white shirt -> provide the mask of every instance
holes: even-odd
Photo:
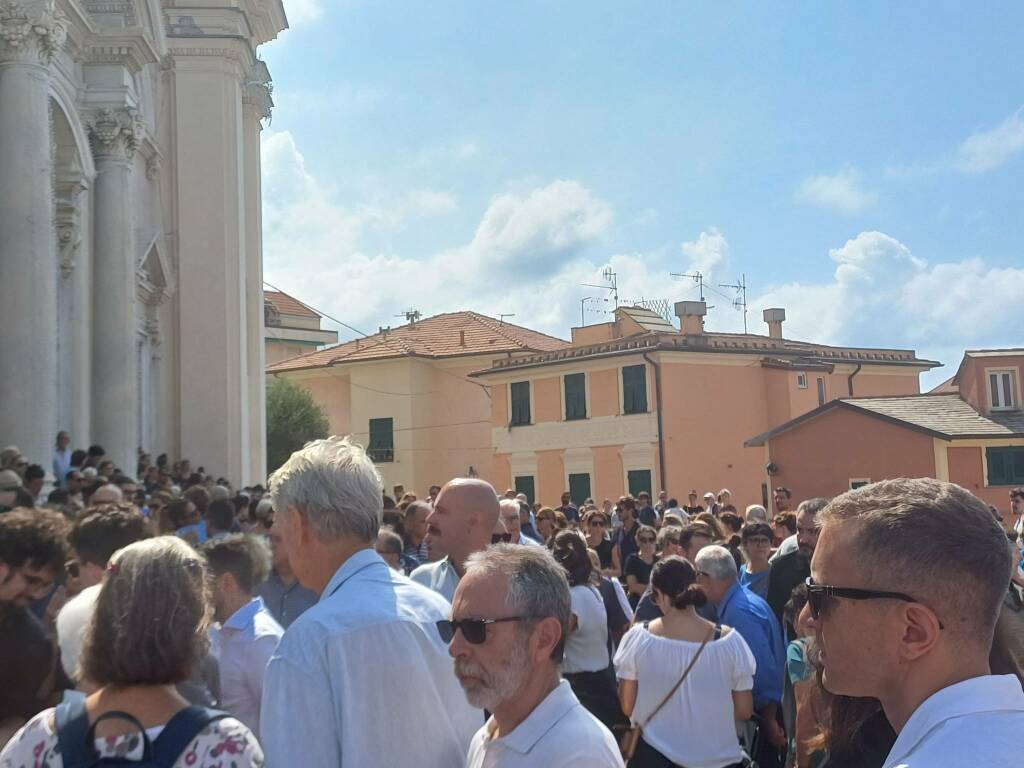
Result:
[[[939,768],[969,766],[989,768],[1015,768],[1021,765],[1021,736],[1024,732],[1024,697],[1019,680],[1013,675],[987,675],[966,680],[940,690],[924,701],[914,712],[901,731],[884,764],[888,768]]]
[[[783,540],[775,554],[769,559],[772,560],[798,550],[799,546],[797,536],[798,535],[794,534]]]
[[[607,669],[609,664],[607,615],[603,601],[597,589],[588,585],[579,585],[571,588],[571,610],[577,621],[576,629],[570,632],[565,644],[563,671],[568,674],[583,672],[595,672]]]
[[[692,768],[715,768],[740,762],[742,757],[736,734],[732,691],[752,691],[756,662],[750,649],[738,631],[732,630],[716,641],[709,642],[687,678],[660,711],[647,723],[658,705],[679,679],[699,649],[700,643],[673,639],[651,634],[643,624],[637,624],[624,635],[615,657],[616,676],[620,679],[637,681],[637,697],[633,715],[634,723],[645,724],[643,739],[672,762]]]
[[[617,744],[609,731],[579,703],[568,682],[563,680],[514,730],[498,739],[492,738],[497,724],[492,716],[473,738],[469,751],[466,768],[581,768],[622,768],[623,764]]]
[[[543,546],[541,543],[531,538],[520,532],[518,544],[528,546]]]
[[[83,590],[63,606],[57,616],[56,625],[62,665],[66,673],[74,679],[77,679],[77,668],[81,652],[84,633],[86,627],[94,612],[95,606],[102,584],[97,584]]]
[[[453,600],[454,594],[458,585],[460,578],[448,557],[432,563],[426,563],[413,570],[409,577],[415,582],[428,588],[444,597],[450,604]]]
[[[257,597],[239,609],[226,621],[217,633],[216,656],[218,660],[221,686],[221,708],[236,717],[259,737],[260,733],[260,710],[265,670],[284,633],[283,629],[273,616],[261,598]]]
[[[469,744],[483,717],[481,710],[470,707],[453,670],[453,662],[435,624],[450,617],[451,607],[445,599],[390,568],[372,548],[352,555],[335,573],[318,603],[301,615],[288,629],[266,669],[261,715],[262,743],[269,768],[361,768],[368,765],[395,768],[451,768],[463,765]]]

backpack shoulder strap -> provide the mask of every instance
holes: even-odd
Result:
[[[91,759],[90,755],[86,752],[86,741],[90,726],[84,698],[75,697],[62,702],[55,709],[55,723],[58,741],[58,746],[64,768],[78,768],[89,763]]]
[[[230,716],[225,712],[194,705],[185,708],[174,715],[153,743],[153,762],[162,768],[171,768],[191,742],[206,726],[215,721]]]

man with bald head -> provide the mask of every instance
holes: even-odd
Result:
[[[410,578],[442,595],[450,602],[464,570],[465,564],[470,555],[487,548],[499,517],[499,501],[494,488],[486,481],[468,478],[457,478],[450,481],[442,488],[426,521],[431,551],[445,556],[438,561],[422,565],[413,571]]]

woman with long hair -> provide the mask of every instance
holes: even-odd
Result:
[[[739,766],[743,757],[737,738],[735,722],[751,718],[753,710],[752,688],[755,660],[747,644],[736,630],[706,621],[695,610],[706,604],[706,595],[697,584],[694,566],[681,556],[670,556],[659,561],[653,568],[651,580],[653,598],[663,614],[661,618],[633,626],[623,638],[614,660],[619,686],[619,696],[623,711],[644,728],[629,768],[669,768],[673,766],[698,765],[713,768]],[[680,686],[672,691],[686,669],[690,670]]]

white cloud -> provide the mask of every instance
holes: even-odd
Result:
[[[725,237],[716,227],[712,227],[707,230],[701,232],[696,240],[684,242],[681,246],[681,250],[688,261],[687,272],[691,273],[700,272],[706,282],[719,277],[724,278],[729,264],[729,246]]]
[[[825,174],[806,177],[801,182],[796,193],[796,199],[800,202],[848,215],[855,215],[863,212],[877,201],[878,195],[863,188],[861,174],[854,169],[848,168],[831,175]]]
[[[997,126],[988,130],[976,131],[959,145],[955,164],[958,169],[967,173],[979,173],[992,170],[1003,165],[1024,149],[1024,107],[1021,107]]]

